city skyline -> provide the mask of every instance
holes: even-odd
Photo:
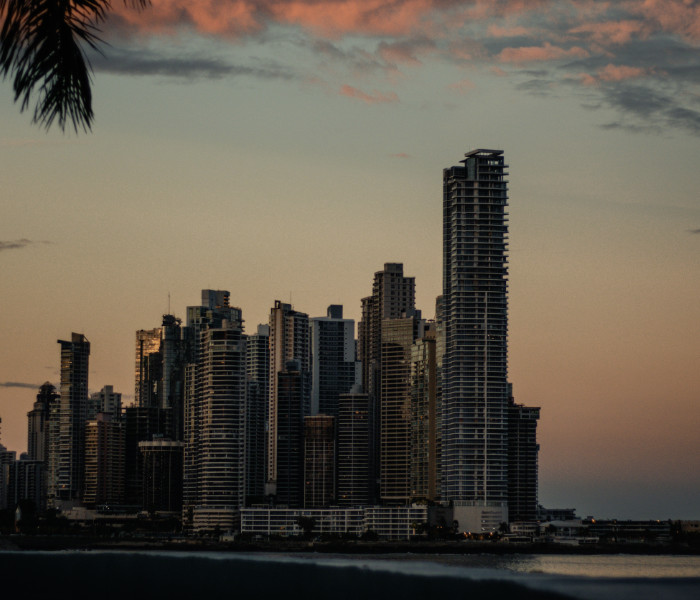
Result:
[[[95,124],[92,135],[37,130],[13,103],[10,82],[0,83],[1,153],[4,209],[0,232],[2,362],[0,368],[1,443],[19,451],[26,447],[26,417],[44,380],[58,385],[57,340],[79,331],[91,341],[90,392],[110,384],[132,402],[134,331],[158,327],[165,312],[182,318],[204,288],[231,290],[231,304],[242,308],[246,334],[253,334],[277,298],[316,318],[331,304],[344,304],[345,316],[360,322],[360,300],[371,292],[371,275],[388,262],[401,262],[416,282],[416,306],[429,319],[441,287],[441,227],[440,188],[442,169],[472,148],[503,148],[510,166],[509,376],[517,403],[540,408],[540,501],[546,506],[574,506],[584,515],[651,518],[696,518],[700,483],[697,466],[700,312],[700,223],[696,95],[697,10],[681,2],[629,2],[615,12],[603,3],[558,3],[574,12],[546,10],[552,3],[500,2],[497,15],[476,1],[465,8],[471,21],[440,29],[452,9],[421,2],[379,23],[366,18],[371,3],[348,2],[322,26],[301,9],[295,18],[257,14],[245,31],[191,9],[190,29],[179,29],[174,16],[158,21],[164,2],[155,2],[153,13],[126,13],[119,30],[106,29],[107,59],[94,61]],[[266,18],[255,36],[246,32]]]

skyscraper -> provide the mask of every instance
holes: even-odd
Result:
[[[247,381],[246,418],[246,504],[253,502],[262,502],[266,478],[266,465],[265,456],[267,444],[266,434],[269,397],[269,325],[260,324],[257,328],[257,333],[246,337],[246,377]]]
[[[368,394],[370,405],[370,422],[374,428],[370,448],[370,458],[373,472],[371,477],[374,482],[378,480],[380,471],[381,403],[382,385],[381,381],[382,367],[382,347],[384,322],[388,319],[399,319],[412,313],[415,308],[415,277],[404,277],[402,263],[385,263],[382,271],[375,272],[371,295],[362,299],[362,318],[358,326],[358,351],[362,372],[362,390]],[[379,498],[381,481],[378,486],[374,486],[371,502]]]
[[[309,322],[308,314],[292,310],[292,305],[276,300],[270,314],[269,349],[270,372],[269,379],[268,434],[266,494],[275,494],[278,468],[278,447],[279,435],[277,429],[279,421],[278,414],[278,374],[286,370],[288,361],[297,361],[297,369],[304,383],[300,388],[305,397],[300,399],[304,408],[304,412],[301,419],[310,412],[310,373]]]
[[[528,407],[514,402],[511,391],[508,406],[508,496],[509,522],[515,521],[536,520],[538,503],[538,455],[539,447],[536,436],[537,424],[540,413],[539,407]]]
[[[348,393],[360,378],[359,364],[356,359],[354,332],[354,321],[350,319],[343,319],[343,305],[330,305],[326,317],[315,317],[310,320],[311,368],[312,378],[311,397],[311,413],[338,416],[338,398],[341,394]]]
[[[304,462],[303,485],[303,508],[321,508],[332,505],[335,498],[336,463],[335,442],[335,417],[328,415],[319,414],[304,417]]]
[[[57,438],[50,443],[50,450],[55,456],[49,461],[54,470],[49,476],[49,498],[55,500],[56,505],[70,506],[79,502],[83,490],[84,462],[84,440],[88,393],[88,367],[90,351],[90,343],[83,334],[73,333],[70,341],[57,340],[61,347],[60,390],[61,397],[58,403],[58,425]]]
[[[55,388],[51,383],[45,382],[40,388],[32,411],[27,413],[28,421],[28,455],[31,460],[37,460],[46,463],[48,459],[49,435],[49,422],[52,406],[56,405],[60,397]]]
[[[299,507],[303,504],[304,418],[309,413],[310,383],[309,372],[301,369],[299,360],[289,360],[284,371],[277,373],[275,423],[274,429],[276,437],[276,462],[275,498],[277,504],[290,507]]]
[[[411,367],[411,444],[411,499],[436,501],[438,492],[437,478],[439,472],[437,460],[438,437],[437,376],[436,353],[436,330],[435,321],[427,324],[422,338],[416,340],[412,346]]]
[[[372,433],[374,429],[371,419],[369,396],[361,392],[361,385],[356,385],[346,394],[340,395],[337,426],[337,502],[341,507],[370,505],[373,492],[374,483],[371,477],[372,471],[370,448]]]
[[[244,504],[246,371],[245,364],[245,344],[241,309],[228,306],[229,292],[202,290],[203,307],[188,307],[188,326],[197,327],[198,333],[193,395],[187,397],[185,439],[186,514],[188,523],[196,530],[212,530],[218,527],[225,531],[233,529],[238,516],[238,510]]]
[[[379,451],[380,496],[383,504],[408,504],[411,497],[411,356],[413,341],[422,337],[424,322],[420,316],[420,311],[412,311],[413,315],[395,319],[386,319],[382,320],[381,347],[381,366],[379,406],[380,422]]]
[[[466,153],[463,165],[443,169],[443,311],[445,346],[442,368],[442,499],[454,503],[454,516],[462,530],[478,531],[496,529],[500,522],[507,521],[507,412],[508,396],[507,369],[507,182],[503,151],[479,149]]]

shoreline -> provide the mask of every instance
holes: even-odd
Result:
[[[165,552],[281,553],[305,553],[359,555],[438,554],[483,554],[506,555],[518,554],[583,555],[608,555],[623,554],[646,555],[700,555],[700,547],[677,543],[659,544],[590,544],[575,546],[559,544],[532,544],[467,541],[449,542],[416,541],[410,542],[370,541],[306,541],[302,540],[253,542],[217,542],[209,540],[185,539],[178,538],[169,540],[150,539],[136,540],[118,540],[87,536],[49,535],[18,535],[0,536],[0,551],[20,552],[31,551],[104,550],[134,552],[148,551]]]

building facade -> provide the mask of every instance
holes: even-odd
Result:
[[[335,441],[335,417],[328,415],[308,415],[304,419],[304,497],[303,504],[304,508],[320,508],[332,505],[335,500],[336,462]]]
[[[83,334],[73,333],[70,341],[58,340],[60,347],[60,397],[57,408],[57,427],[49,433],[54,434],[49,446],[49,452],[54,455],[49,457],[50,468],[48,484],[49,503],[67,508],[79,503],[83,490],[86,410],[88,402],[88,375],[90,344]]]
[[[484,531],[497,528],[499,523],[507,520],[508,483],[507,478],[508,447],[507,424],[508,385],[507,380],[507,243],[508,239],[506,166],[502,151],[478,149],[467,153],[462,165],[443,169],[443,312],[445,343],[442,371],[442,499],[455,505],[455,518],[463,530]]]
[[[371,502],[373,491],[372,467],[370,450],[373,430],[372,415],[370,409],[369,395],[361,392],[361,386],[357,385],[347,394],[342,394],[339,398],[339,407],[337,425],[337,504],[345,507],[368,506]]]
[[[277,428],[279,422],[278,407],[279,398],[278,389],[279,379],[278,374],[287,370],[288,361],[296,361],[298,371],[303,374],[304,383],[301,388],[306,397],[300,400],[305,408],[304,416],[309,414],[311,397],[310,371],[309,319],[308,314],[295,311],[290,304],[276,300],[270,313],[269,328],[269,392],[268,415],[267,462],[266,495],[276,495],[276,484],[278,477],[278,444],[280,437]]]
[[[343,305],[330,305],[326,317],[318,317],[310,319],[311,373],[311,414],[338,415],[338,399],[340,395],[349,392],[352,387],[361,380],[360,366],[356,359],[354,321],[350,319],[343,319]]]

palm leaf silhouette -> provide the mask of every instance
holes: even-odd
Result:
[[[104,22],[111,7],[110,0],[0,0],[0,15],[3,20],[0,32],[0,73],[5,79],[11,74],[16,103],[21,100],[21,111],[27,110],[32,98],[36,99],[32,121],[48,129],[56,120],[62,131],[69,122],[76,131],[80,128],[90,130],[94,117],[92,106],[91,79],[91,68],[85,53],[86,46],[99,52],[99,25]],[[129,0],[134,7],[145,7],[150,0]]]

